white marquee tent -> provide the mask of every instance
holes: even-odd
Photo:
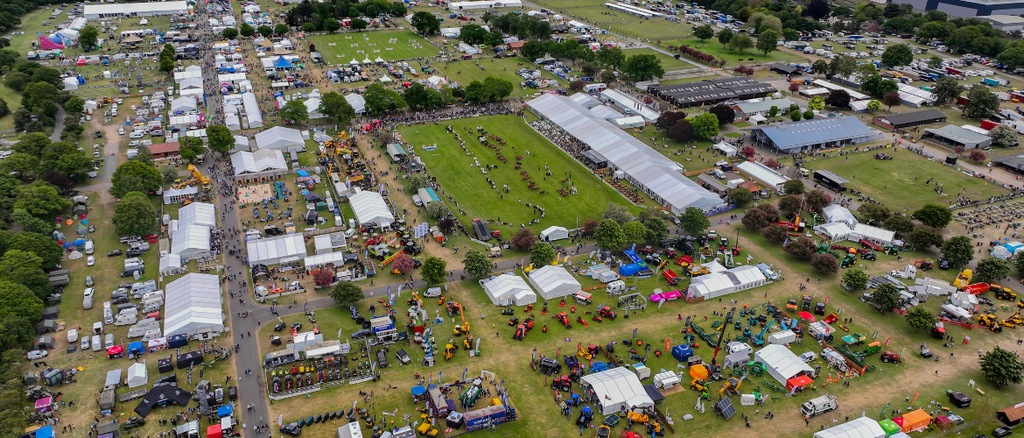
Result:
[[[877,420],[866,417],[861,417],[836,426],[819,431],[814,434],[812,438],[886,438],[886,431],[882,429]]]
[[[305,143],[299,130],[277,126],[256,134],[255,138],[258,149],[270,149],[285,150],[297,147],[303,147]]]
[[[210,227],[204,225],[192,224],[184,224],[179,221],[179,228],[172,235],[171,253],[177,254],[184,260],[188,260],[194,258],[198,258],[210,253],[211,249],[210,242],[211,234]]]
[[[886,245],[892,243],[895,238],[895,233],[896,232],[864,224],[858,224],[853,227],[849,240],[854,240],[867,239],[876,243]]]
[[[297,233],[247,242],[249,261],[250,265],[257,264],[275,265],[285,262],[295,261],[303,259],[308,255],[304,241],[303,235]]]
[[[282,175],[287,171],[287,164],[282,151],[275,149],[260,149],[255,152],[242,151],[236,152],[230,156],[236,179],[249,178],[257,178]]]
[[[612,369],[584,376],[580,378],[581,389],[599,404],[601,413],[606,415],[634,408],[650,407],[655,404],[644,388],[636,374],[623,367],[618,367]]]
[[[833,204],[822,209],[822,213],[825,219],[829,222],[838,222],[843,223],[850,227],[855,226],[858,222],[852,213],[846,208],[839,205]]]
[[[168,336],[179,334],[191,335],[203,331],[224,332],[224,317],[222,309],[222,296],[217,275],[195,273],[191,273],[167,284],[165,291],[164,334]]]
[[[160,275],[163,276],[168,276],[177,275],[184,272],[181,261],[181,256],[177,254],[173,254],[169,253],[161,257],[159,261]]]
[[[202,225],[212,227],[216,227],[216,209],[213,204],[202,202],[196,202],[183,207],[179,211],[179,224],[182,226],[190,224]]]
[[[388,226],[396,220],[381,195],[376,192],[368,191],[361,191],[349,196],[350,203],[356,219],[361,226],[368,227],[381,227]]]
[[[353,108],[356,115],[364,114],[365,110],[365,99],[361,95],[355,94],[348,94],[344,97]]]
[[[833,242],[846,240],[850,238],[852,231],[846,223],[840,222],[831,222],[813,227],[816,232],[826,235]]]
[[[754,360],[758,361],[766,365],[768,373],[778,381],[782,386],[786,385],[788,380],[801,374],[813,374],[813,369],[804,362],[784,345],[769,345],[755,353]]]
[[[148,375],[145,363],[135,363],[128,368],[128,373],[127,384],[129,388],[134,388],[148,384]]]
[[[688,299],[697,298],[710,299],[752,288],[765,285],[767,280],[761,270],[752,265],[736,266],[721,272],[708,274],[693,278],[688,291]]]
[[[484,290],[494,305],[506,305],[511,303],[516,306],[524,306],[536,302],[537,298],[534,292],[522,277],[510,273],[484,280],[479,280]]]
[[[541,240],[548,241],[555,241],[569,238],[569,233],[567,229],[563,227],[557,226],[553,226],[541,231],[540,236]]]
[[[538,292],[543,300],[551,300],[572,295],[581,291],[581,285],[571,273],[562,266],[547,265],[537,269],[532,270],[528,276],[529,282]]]

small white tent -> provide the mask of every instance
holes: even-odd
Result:
[[[569,233],[567,229],[563,227],[557,226],[552,226],[542,231],[540,234],[541,239],[548,242],[566,239],[569,237]]]
[[[130,389],[148,384],[148,375],[145,363],[135,363],[128,368],[128,376],[127,383]]]
[[[528,278],[530,283],[538,292],[544,300],[551,300],[572,295],[581,291],[581,284],[564,267],[560,266],[547,265],[535,270],[530,271]]]
[[[883,438],[887,436],[885,430],[882,429],[877,420],[866,417],[861,417],[845,423],[815,433],[812,438]]]
[[[527,283],[522,277],[510,273],[497,276],[490,279],[480,280],[480,284],[494,305],[504,305],[511,304],[517,306],[523,306],[534,303],[537,299],[536,295]]]
[[[785,346],[775,344],[766,346],[753,355],[755,360],[766,365],[768,373],[778,381],[781,385],[785,386],[788,380],[801,374],[809,374],[813,373],[813,369],[804,362]]]

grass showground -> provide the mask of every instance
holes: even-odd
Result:
[[[438,51],[436,46],[409,30],[398,30],[394,31],[357,32],[308,36],[308,43],[314,44],[317,50],[323,57],[327,64],[348,64],[353,59],[361,62],[368,57],[371,61],[379,57],[387,61],[436,56]]]

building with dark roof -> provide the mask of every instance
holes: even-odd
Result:
[[[1024,154],[1016,154],[1016,155],[994,158],[992,160],[993,163],[1017,170],[1024,170]]]
[[[648,87],[648,91],[669,102],[679,107],[689,107],[714,104],[721,102],[761,98],[776,92],[776,88],[769,84],[756,81],[748,77],[729,77],[689,83],[666,85],[653,85]]]
[[[770,66],[770,70],[776,72],[787,75],[798,75],[802,74],[802,70],[799,68],[791,65],[780,63],[775,63]]]
[[[932,129],[925,129],[925,134],[920,138],[934,140],[939,143],[951,146],[962,146],[968,149],[982,148],[991,145],[992,140],[989,136],[955,125],[947,125],[940,128]]]
[[[938,10],[954,17],[976,17],[994,15],[1017,15],[1024,14],[1024,2],[1017,0],[892,0],[892,3],[913,5],[914,9],[925,11]]]
[[[880,138],[880,134],[867,126],[854,116],[840,116],[808,120],[799,122],[774,124],[765,126],[756,126],[743,129],[751,131],[755,142],[761,146],[774,148],[785,153],[796,153],[828,148],[843,147]]]
[[[876,125],[884,127],[888,129],[902,129],[915,126],[942,123],[947,120],[947,116],[938,109],[927,109],[923,110],[900,114],[886,115],[876,117],[871,121]]]

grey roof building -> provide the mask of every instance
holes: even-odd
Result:
[[[947,121],[947,116],[938,109],[927,109],[923,110],[905,113],[880,116],[874,118],[872,123],[890,129],[901,129],[914,126],[941,123]]]
[[[1009,156],[997,158],[992,158],[994,163],[1018,170],[1024,170],[1024,154],[1018,154]]]
[[[1017,0],[892,0],[892,3],[913,5],[914,9],[925,11],[938,10],[944,12],[954,17],[977,17],[1001,14],[1010,15],[1018,15],[1024,13],[1024,2]]]
[[[765,126],[757,126],[744,129],[752,132],[754,140],[760,146],[771,147],[785,153],[794,153],[827,148],[841,147],[873,140],[880,138],[880,134],[865,125],[855,116],[840,116],[838,117],[821,118],[798,122],[776,124]]]
[[[947,125],[940,128],[926,129],[922,139],[929,139],[944,144],[952,146],[962,146],[968,149],[984,147],[991,145],[992,140],[989,136],[972,131],[956,125]]]
[[[759,82],[747,77],[728,77],[726,78],[714,79],[697,82],[667,85],[658,85],[649,87],[648,91],[679,107],[689,107],[738,100],[745,100],[764,97],[777,91],[775,87],[767,83]]]

